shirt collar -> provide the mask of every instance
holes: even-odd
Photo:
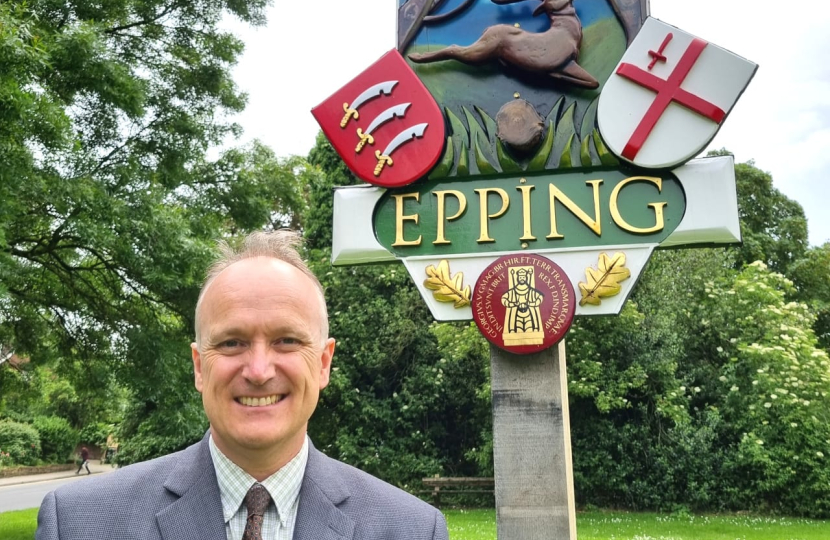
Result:
[[[240,509],[248,490],[257,481],[222,453],[215,443],[211,434],[209,441],[209,446],[219,486],[225,524],[229,521]],[[308,458],[308,437],[306,436],[298,454],[279,470],[261,482],[267,490],[275,504],[280,522],[284,525],[289,515],[289,511],[298,498]]]

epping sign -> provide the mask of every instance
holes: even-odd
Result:
[[[688,161],[711,140],[757,69],[753,63],[647,16],[645,2],[545,0],[465,2],[430,26],[437,15],[425,16],[432,2],[400,1],[399,25],[400,51],[388,54],[313,111],[325,133],[354,173],[375,186],[336,189],[332,264],[357,264],[402,260],[437,320],[477,319],[472,305],[484,271],[503,258],[543,257],[555,264],[575,293],[573,315],[617,314],[654,248],[699,244],[726,244],[740,242],[733,164],[730,156]],[[623,266],[628,278],[610,285],[604,282],[608,260]],[[522,289],[545,278],[530,266],[531,274],[508,277]]]

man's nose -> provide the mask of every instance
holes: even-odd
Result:
[[[263,385],[274,377],[275,369],[275,359],[274,352],[268,343],[255,343],[252,347],[245,367],[244,374],[245,378],[253,384],[258,385]]]

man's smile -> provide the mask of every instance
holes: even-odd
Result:
[[[236,402],[244,406],[251,407],[261,407],[270,405],[281,401],[285,396],[285,394],[274,394],[274,395],[263,397],[249,397],[247,396],[235,398]]]

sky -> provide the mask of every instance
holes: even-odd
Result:
[[[650,15],[759,64],[758,72],[708,148],[728,148],[740,163],[753,159],[757,167],[772,174],[776,188],[801,204],[807,215],[810,245],[819,245],[830,241],[830,180],[824,176],[830,169],[830,54],[830,5],[821,0],[796,0],[786,6],[769,1],[745,0],[651,0]],[[247,110],[231,119],[243,126],[244,134],[236,144],[245,144],[257,138],[272,148],[278,156],[307,155],[320,129],[309,111],[396,45],[396,0],[309,0],[296,3],[276,0],[269,9],[267,26],[252,28],[228,19],[223,25],[245,41],[246,50],[232,73],[239,88],[248,94]],[[450,0],[448,5],[458,4],[460,0]]]

